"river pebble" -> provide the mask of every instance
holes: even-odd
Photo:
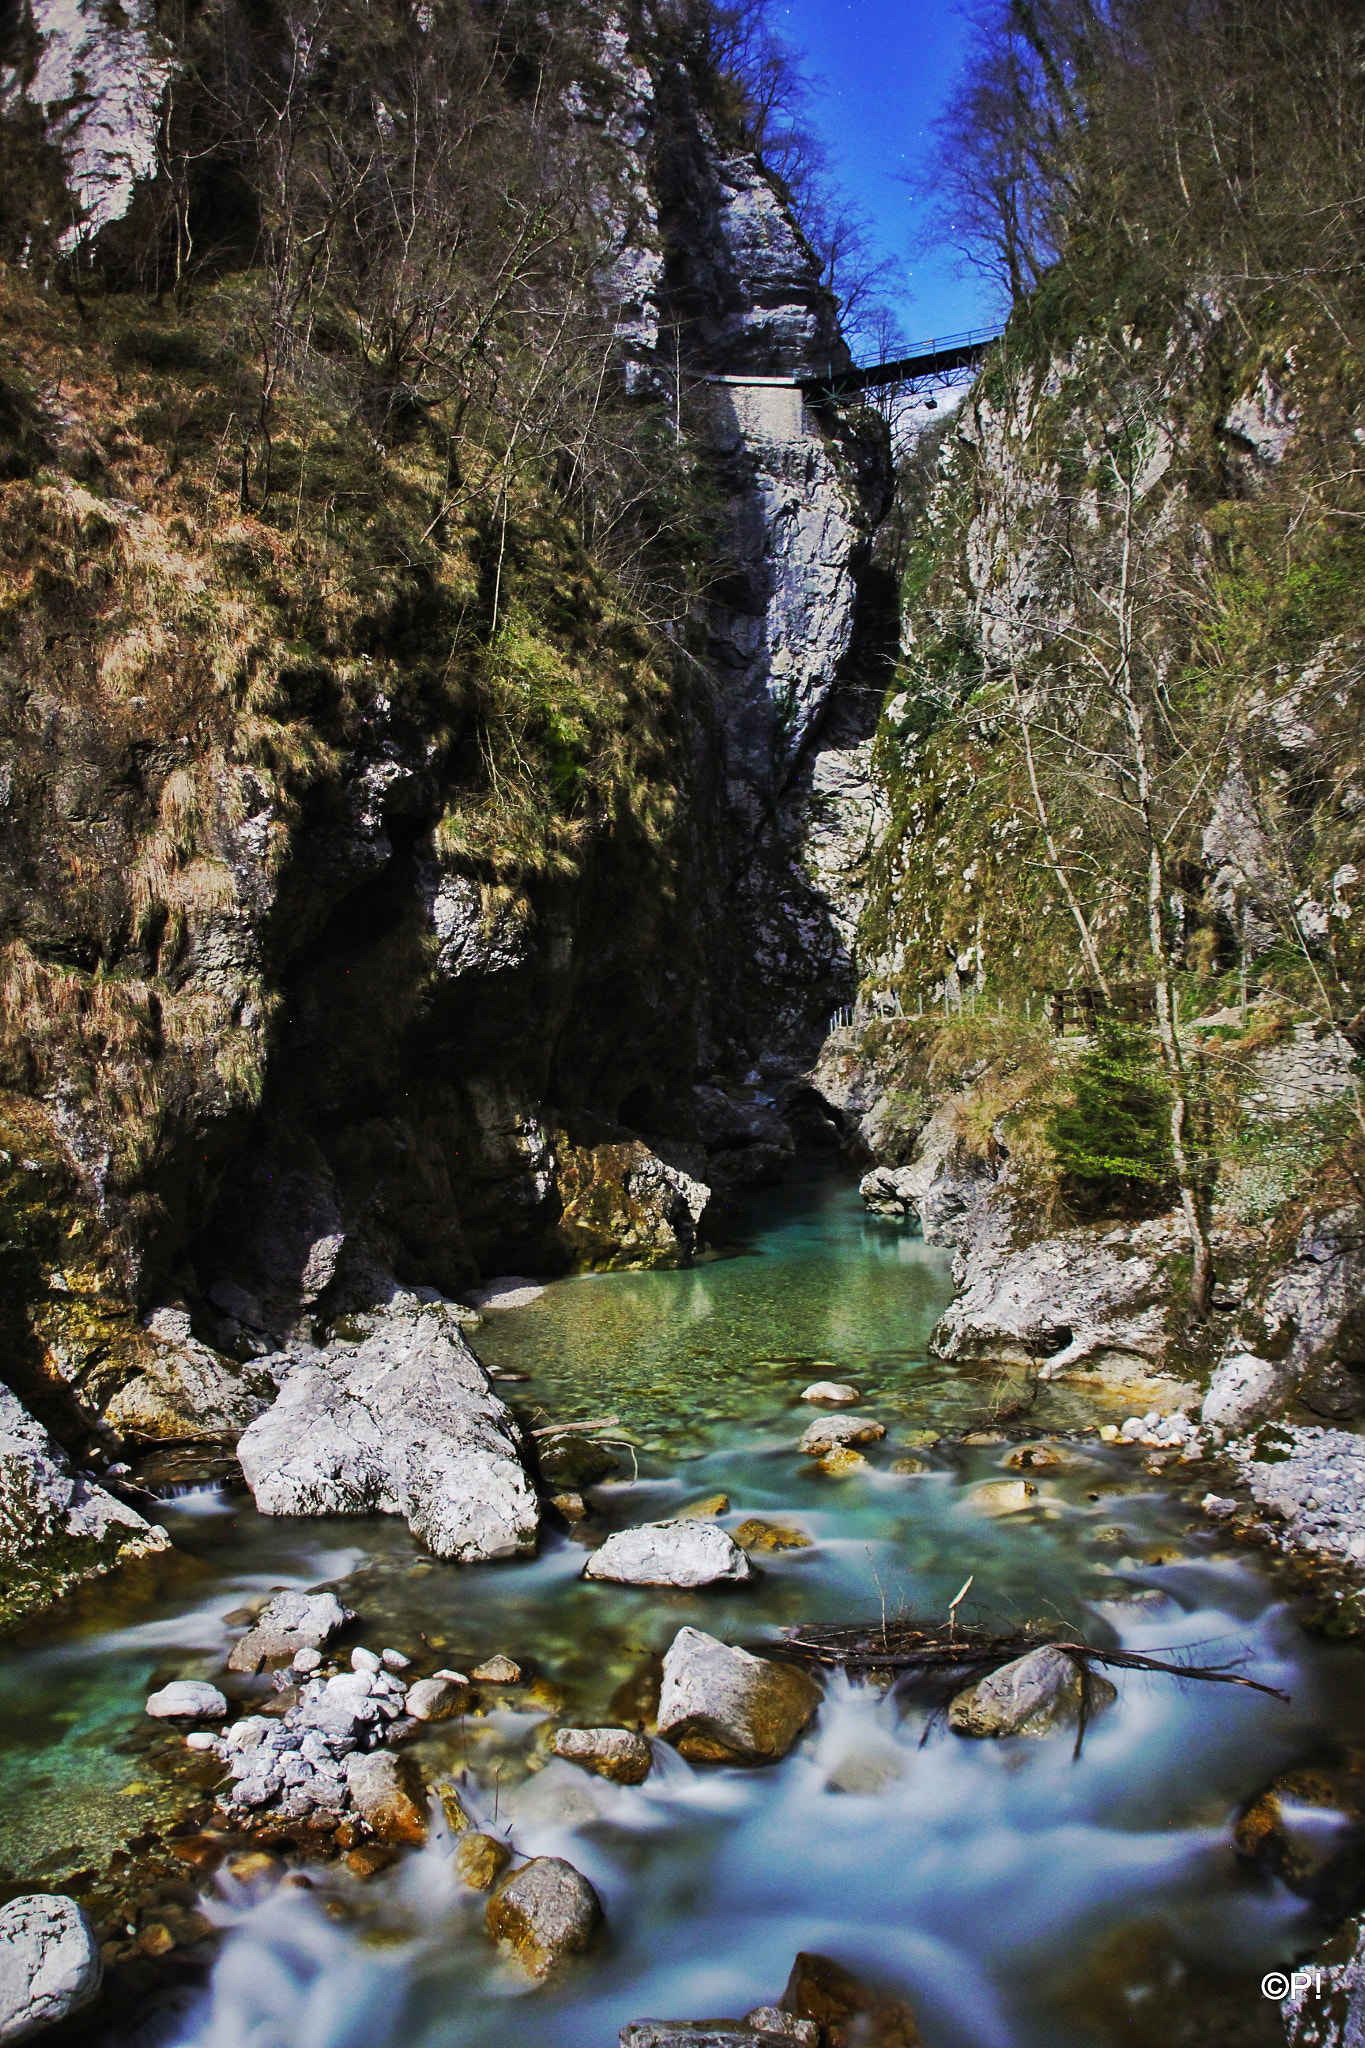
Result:
[[[859,1390],[854,1385],[825,1380],[813,1383],[802,1391],[800,1397],[803,1401],[843,1405],[855,1404],[861,1397]]]
[[[380,1841],[420,1845],[426,1842],[428,1827],[424,1787],[412,1761],[385,1750],[368,1753],[353,1753],[346,1759],[346,1784],[357,1812]]]
[[[1365,1562],[1365,1439],[1343,1430],[1276,1423],[1264,1446],[1270,1455],[1258,1458],[1258,1436],[1229,1444],[1224,1455],[1241,1470],[1256,1501],[1284,1517],[1290,1541],[1298,1547],[1359,1563]]]

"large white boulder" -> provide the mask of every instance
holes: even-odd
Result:
[[[1224,1431],[1235,1431],[1263,1418],[1281,1406],[1292,1388],[1294,1376],[1284,1365],[1244,1352],[1229,1357],[1215,1371],[1201,1407],[1201,1419],[1208,1426]]]
[[[765,1659],[725,1644],[698,1629],[682,1628],[665,1655],[658,1719],[658,1733],[691,1759],[757,1766],[774,1762],[786,1755],[818,1709],[822,1691],[802,1668]]]
[[[353,1341],[336,1340],[323,1351],[305,1351],[286,1377],[277,1403],[244,1433],[237,1452],[258,1509],[269,1515],[398,1513],[436,1555],[472,1562],[529,1553],[535,1545],[539,1517],[536,1496],[521,1460],[521,1433],[443,1304],[411,1302],[369,1316],[367,1334]]]
[[[93,1929],[75,1900],[59,1895],[36,1894],[19,1897],[0,1908],[0,2044],[22,2043],[81,2010],[97,1995],[102,1979],[101,1957]]]
[[[729,1533],[713,1524],[688,1517],[613,1533],[589,1558],[584,1577],[627,1584],[660,1585],[688,1588],[723,1582],[742,1582],[754,1576],[754,1568]]]

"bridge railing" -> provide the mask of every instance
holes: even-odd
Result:
[[[995,327],[965,330],[916,342],[900,357],[868,365],[830,366],[825,370],[809,372],[795,378],[804,388],[840,390],[859,389],[893,384],[974,365],[991,345],[1000,339],[1001,329]]]

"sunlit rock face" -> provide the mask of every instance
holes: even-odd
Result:
[[[0,1626],[10,1622],[30,1607],[42,1605],[80,1583],[168,1548],[166,1533],[82,1473],[73,1470],[68,1457],[5,1385],[0,1385],[0,1600]]]

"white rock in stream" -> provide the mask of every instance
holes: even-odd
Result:
[[[89,1921],[75,1901],[65,1896],[38,1894],[17,1897],[0,1909],[0,2044],[21,2043],[78,2012],[96,1996],[103,1976],[99,1948]]]
[[[224,1719],[228,1710],[227,1702],[221,1691],[210,1683],[202,1681],[173,1681],[147,1698],[145,1709],[147,1715],[157,1718]]]
[[[698,1629],[682,1628],[665,1655],[657,1725],[659,1734],[693,1760],[759,1765],[775,1762],[786,1755],[814,1715],[822,1698],[820,1687],[802,1668],[757,1657],[726,1645]]]
[[[1238,1430],[1275,1411],[1293,1391],[1295,1374],[1283,1364],[1266,1360],[1251,1353],[1239,1352],[1226,1359],[1214,1372],[1201,1409],[1201,1419],[1206,1425],[1219,1430]]]
[[[1021,1736],[1040,1739],[1078,1723],[1082,1699],[1082,1674],[1076,1661],[1054,1646],[1044,1646],[1007,1664],[954,1697],[948,1711],[949,1726],[958,1734],[977,1737]],[[1112,1684],[1092,1672],[1089,1681],[1089,1712],[1091,1716],[1118,1697]]]
[[[260,1512],[278,1515],[387,1513],[405,1515],[413,1532],[438,1556],[474,1561],[530,1553],[539,1527],[537,1499],[523,1465],[518,1427],[442,1304],[403,1303],[369,1315],[370,1333],[357,1343],[334,1340],[324,1351],[302,1350],[274,1406],[245,1432],[238,1445],[239,1460]]]
[[[884,1425],[866,1416],[830,1415],[811,1422],[800,1440],[799,1449],[807,1455],[823,1456],[833,1451],[878,1440],[886,1435]]]
[[[584,1571],[585,1578],[627,1584],[658,1585],[691,1588],[722,1582],[742,1582],[754,1576],[754,1568],[731,1536],[714,1524],[692,1519],[680,1519],[613,1533],[589,1559]]]

